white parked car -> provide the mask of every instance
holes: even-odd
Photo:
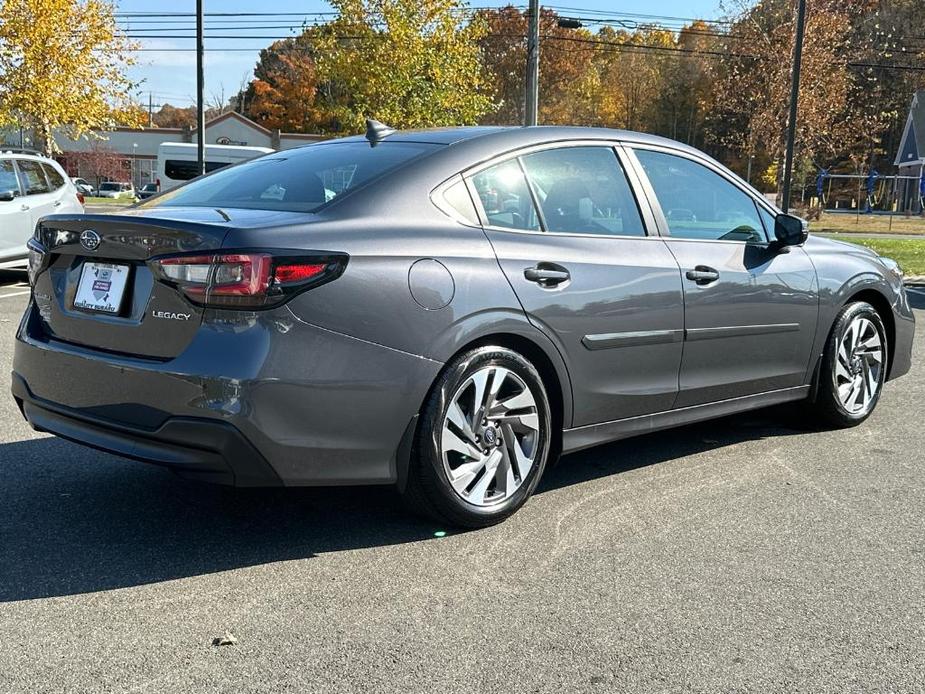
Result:
[[[85,196],[95,196],[95,190],[92,185],[85,179],[78,177],[72,177],[71,179],[78,191]]]
[[[58,163],[41,155],[11,151],[6,151],[0,148],[0,266],[17,265],[29,255],[25,244],[32,236],[38,219],[50,214],[84,213],[83,197]]]
[[[135,191],[132,184],[127,182],[107,182],[99,184],[98,197],[104,198],[125,199],[134,200],[136,196]]]

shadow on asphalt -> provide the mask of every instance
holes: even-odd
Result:
[[[157,467],[111,457],[52,437],[0,445],[0,602],[69,595],[133,586],[288,560],[309,558],[322,553],[430,539],[443,528],[409,514],[391,488],[377,487],[238,490],[186,482]],[[545,474],[538,493],[749,440],[797,433],[787,413],[780,408],[630,439],[568,456]]]
[[[11,285],[17,285],[26,282],[28,278],[26,270],[0,270],[0,287]]]

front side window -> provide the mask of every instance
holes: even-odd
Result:
[[[26,195],[30,195],[48,193],[50,189],[44,173],[39,162],[28,160],[19,160],[18,163],[22,185],[25,190]]]
[[[523,172],[517,159],[511,159],[489,168],[473,176],[472,181],[482,204],[489,226],[523,230],[539,230],[540,226],[533,200]]]
[[[65,180],[62,175],[58,172],[56,168],[48,164],[43,163],[42,166],[52,189],[56,190],[65,185]]]
[[[631,189],[614,150],[610,147],[590,146],[577,146],[546,150],[523,156],[522,161],[541,210],[546,229],[550,232],[645,236],[646,232]]]
[[[275,153],[226,168],[141,203],[142,208],[189,206],[240,208],[310,212],[331,200],[375,179],[380,178],[412,160],[442,146],[432,144],[401,142],[380,142],[374,146],[365,142],[348,142],[316,145]]]
[[[727,240],[764,243],[767,239],[753,199],[743,191],[705,166],[684,157],[638,148],[635,152],[652,186],[668,225],[671,237],[704,240]]]
[[[13,191],[15,196],[20,196],[20,186],[12,160],[6,159],[0,161],[0,191],[4,192]]]

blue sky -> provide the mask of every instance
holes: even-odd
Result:
[[[138,64],[131,69],[131,78],[142,83],[138,90],[145,104],[151,91],[155,104],[170,103],[184,107],[195,102],[195,69],[194,34],[194,18],[181,16],[195,12],[195,0],[160,0],[156,4],[146,0],[116,0],[118,13],[178,13],[168,18],[119,17],[120,24],[139,40],[145,50],[137,53]],[[205,0],[205,12],[211,13],[256,12],[295,13],[300,16],[249,18],[207,18],[207,38],[210,32],[219,35],[253,36],[253,39],[206,39],[206,95],[220,95],[223,89],[226,98],[236,92],[240,83],[250,77],[257,58],[257,51],[272,42],[272,37],[283,37],[296,32],[305,15],[330,11],[330,6],[318,0],[278,0],[264,4],[246,0]],[[561,12],[581,16],[581,10],[623,17],[650,14],[683,18],[717,18],[720,14],[717,0],[662,0],[658,3],[646,0],[553,0],[550,4]],[[473,7],[501,5],[500,1],[481,0],[471,3]],[[637,16],[636,21],[653,21]],[[171,38],[178,35],[191,38]]]

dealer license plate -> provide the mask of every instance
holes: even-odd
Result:
[[[130,270],[130,266],[95,262],[86,262],[83,267],[74,302],[74,308],[96,311],[111,314],[117,314],[120,310]]]

